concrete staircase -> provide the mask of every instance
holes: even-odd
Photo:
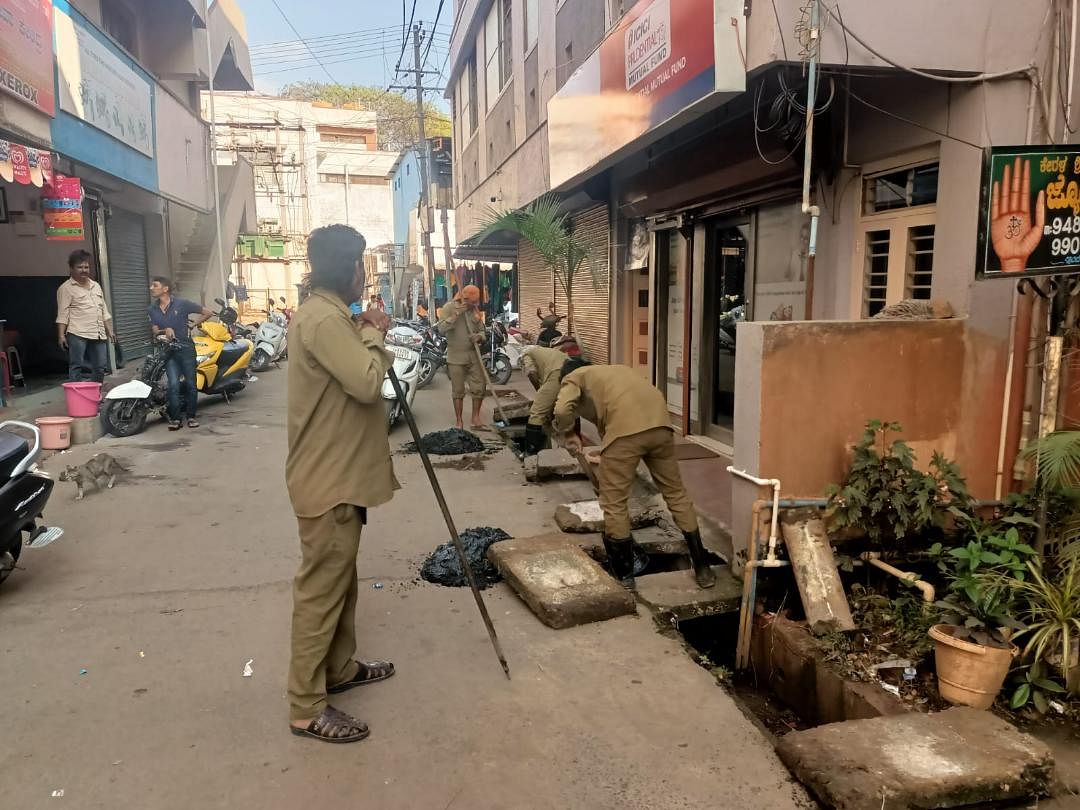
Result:
[[[173,265],[173,277],[183,296],[212,306],[214,298],[224,298],[224,291],[218,265],[217,228],[215,213],[211,212],[198,214],[182,252]],[[255,219],[254,176],[252,166],[244,160],[234,165],[217,167],[221,196],[219,203],[222,221],[222,251],[227,274],[231,268],[237,236],[249,228],[247,224]]]

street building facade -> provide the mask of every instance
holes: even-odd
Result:
[[[62,378],[67,359],[56,344],[56,290],[68,275],[68,254],[77,249],[90,251],[125,358],[136,358],[150,350],[150,330],[146,315],[150,275],[175,275],[191,298],[220,296],[225,287],[216,257],[217,211],[209,152],[209,127],[199,114],[199,90],[211,82],[238,90],[253,87],[243,17],[232,0],[219,0],[208,9],[205,0],[157,0],[143,4],[118,0],[57,0],[39,3],[0,3],[0,68],[6,77],[0,90],[0,272],[0,307],[4,348],[14,348],[28,381],[52,383]],[[243,188],[236,171],[221,175],[223,241],[232,247],[245,207]]]

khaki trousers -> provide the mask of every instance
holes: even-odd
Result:
[[[353,675],[351,664],[356,649],[355,612],[358,591],[356,561],[362,528],[359,507],[342,504],[316,518],[298,518],[303,560],[294,581],[291,650],[288,689],[291,721],[315,719],[327,705],[327,685],[340,683]]]
[[[600,506],[604,514],[605,534],[614,539],[625,539],[631,537],[631,529],[628,503],[639,462],[644,461],[664,499],[679,529],[686,532],[699,530],[696,512],[683,484],[675,453],[673,433],[670,429],[658,427],[643,432],[616,439],[602,453],[598,476]]]
[[[486,385],[482,370],[478,359],[474,357],[466,364],[448,363],[448,369],[452,387],[452,399],[464,399],[467,388],[470,396],[475,399],[484,399]]]

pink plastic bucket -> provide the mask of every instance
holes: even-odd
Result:
[[[68,415],[72,417],[92,417],[97,415],[101,398],[101,384],[96,382],[69,382],[63,384],[65,395]]]
[[[48,450],[61,450],[68,449],[71,444],[71,425],[74,420],[70,417],[62,417],[42,417],[35,420],[41,432],[42,448]]]

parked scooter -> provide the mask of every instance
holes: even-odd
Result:
[[[430,384],[440,369],[446,366],[446,360],[448,340],[435,329],[428,329],[424,336],[420,351],[420,362],[419,375],[417,383],[417,388],[423,388]]]
[[[287,322],[285,317],[281,312],[273,311],[268,315],[268,319],[259,325],[252,339],[254,346],[250,367],[255,372],[266,370],[271,364],[276,363],[287,356]]]
[[[143,431],[150,413],[165,414],[167,402],[166,362],[181,347],[179,342],[159,335],[152,354],[146,358],[137,378],[113,388],[106,394],[100,417],[105,431],[117,437],[131,436]],[[200,393],[228,397],[242,390],[250,376],[248,369],[253,353],[252,341],[245,339],[233,339],[230,329],[236,322],[236,311],[217,298],[221,308],[217,316],[221,322],[205,321],[192,333],[195,345],[197,388]]]
[[[418,385],[420,361],[420,353],[408,347],[392,344],[386,346],[387,350],[394,354],[395,358],[393,365],[394,371],[406,396],[407,405],[411,408]],[[402,405],[387,374],[383,381],[381,391],[382,397],[386,406],[388,425],[391,429],[399,421],[403,413]]]
[[[64,529],[39,524],[53,487],[53,481],[45,472],[38,469],[36,463],[40,450],[40,431],[35,425],[16,421],[0,422],[0,583],[7,579],[15,569],[24,545],[29,548],[38,549],[60,538]],[[32,445],[29,440],[12,429],[19,429],[33,436]]]

